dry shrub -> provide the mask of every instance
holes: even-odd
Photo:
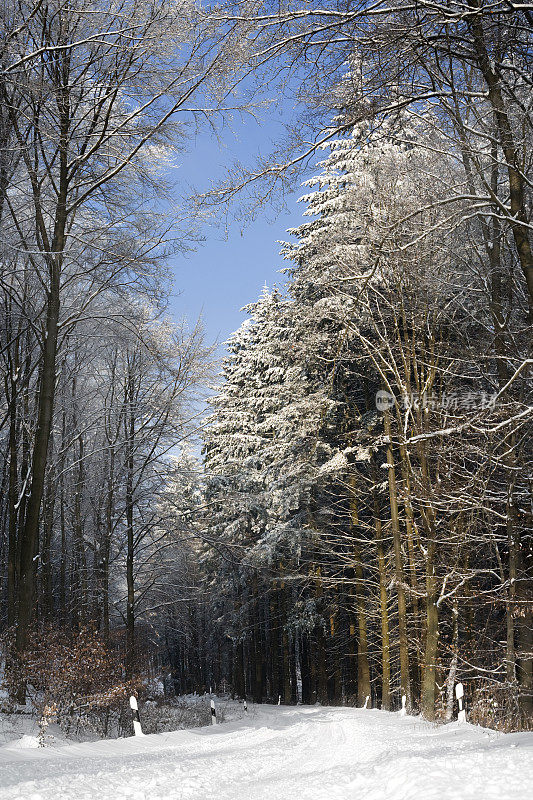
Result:
[[[46,708],[54,708],[54,718],[66,733],[79,732],[80,728],[88,729],[101,736],[118,735],[129,729],[131,716],[127,701],[130,694],[136,693],[139,687],[138,681],[125,681],[123,666],[118,654],[107,646],[98,632],[88,625],[76,631],[65,631],[51,626],[34,633],[31,646],[24,655],[22,667],[30,696],[37,711],[42,716]]]
[[[467,707],[468,721],[481,726],[504,732],[509,732],[530,729],[532,721],[522,719],[520,713],[518,687],[486,681],[482,681],[475,689],[470,703]]]

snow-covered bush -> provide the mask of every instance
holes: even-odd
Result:
[[[183,697],[176,698],[171,701],[147,701],[141,709],[141,720],[144,734],[159,733],[191,728],[206,726],[211,724],[210,697],[193,698]],[[224,707],[217,705],[217,722],[221,723],[225,721]]]

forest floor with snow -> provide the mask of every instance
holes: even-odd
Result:
[[[36,800],[121,800],[126,797],[135,800],[245,800],[252,799],[345,800],[441,800],[471,798],[478,800],[523,800],[533,797],[533,733],[502,734],[466,724],[433,725],[417,718],[379,711],[345,708],[251,706],[247,717],[220,725],[123,739],[73,744],[50,748],[25,748],[14,742],[0,747],[0,799]]]

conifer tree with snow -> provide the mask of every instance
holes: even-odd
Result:
[[[508,553],[498,520],[497,486],[510,463],[506,455],[499,471],[492,470],[489,451],[497,452],[502,443],[490,432],[510,424],[524,418],[524,407],[516,393],[498,408],[483,402],[498,379],[500,364],[484,335],[492,312],[483,302],[487,266],[482,260],[476,274],[469,269],[474,223],[448,214],[440,199],[462,173],[432,123],[405,115],[377,134],[363,126],[334,143],[304,199],[309,220],[293,231],[296,243],[284,245],[283,254],[289,260],[287,296],[275,317],[262,314],[265,296],[254,309],[253,319],[240,331],[225,372],[229,381],[214,403],[219,414],[216,426],[235,424],[225,450],[215,450],[219,473],[228,464],[226,491],[237,489],[232,510],[218,506],[232,521],[220,524],[228,546],[239,546],[237,577],[249,570],[252,588],[244,591],[247,620],[234,616],[236,630],[255,630],[251,648],[238,664],[251,663],[256,696],[275,696],[276,681],[284,686],[283,696],[328,702],[349,699],[398,708],[402,695],[429,718],[448,712],[455,675],[476,675],[476,665],[497,675],[511,652],[521,678],[502,683],[508,715],[513,716],[517,697],[527,710],[530,661],[527,657],[527,624],[510,623],[511,604],[505,595],[505,573],[520,561],[516,544]],[[477,649],[470,632],[496,602],[504,603],[505,614],[490,610],[492,638],[507,625],[508,649]],[[473,513],[471,498],[490,488],[495,516]],[[266,658],[277,638],[281,639],[281,657]],[[470,302],[472,279],[478,288],[478,302]],[[522,459],[524,447],[512,445],[513,458]],[[512,648],[515,640],[524,642],[520,658]],[[484,685],[480,680],[478,687],[481,708]],[[520,349],[525,341],[519,334],[514,341]],[[479,435],[488,437],[484,454]]]

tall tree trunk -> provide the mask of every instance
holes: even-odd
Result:
[[[452,627],[452,656],[446,683],[446,720],[451,721],[453,716],[454,698],[454,690],[458,659],[458,648],[459,632],[458,617],[459,617],[457,596],[455,596],[452,611],[453,618]]]
[[[54,515],[56,494],[53,470],[50,470],[47,480],[42,546],[40,562],[42,579],[41,584],[41,613],[44,618],[49,617],[53,612],[52,571],[51,555]]]
[[[337,704],[341,702],[342,686],[341,663],[340,648],[341,646],[338,640],[339,626],[337,621],[338,613],[337,607],[335,607],[330,614],[330,645],[329,649],[330,655],[330,660],[331,690],[329,698],[333,704]]]
[[[327,663],[325,633],[320,623],[316,631],[315,641],[316,655],[316,664],[315,668],[316,676],[316,698],[321,704],[326,705],[328,701],[327,682]],[[320,606],[323,594],[321,570],[320,565],[316,570],[315,592],[318,606]]]
[[[468,24],[472,32],[475,51],[479,67],[488,88],[488,99],[493,110],[507,169],[510,204],[510,213],[509,222],[517,251],[519,262],[523,272],[529,298],[530,316],[533,309],[533,256],[528,229],[524,180],[520,167],[518,150],[516,145],[511,123],[502,92],[500,78],[497,71],[498,68],[488,52],[483,25],[481,0],[469,0],[469,4],[475,12],[468,18]]]
[[[353,539],[352,543],[354,562],[355,588],[358,628],[358,648],[357,665],[358,683],[357,696],[359,705],[363,705],[371,693],[370,680],[370,672],[368,656],[367,622],[366,601],[364,591],[364,575],[359,546],[355,538],[359,523],[357,503],[357,488],[355,475],[351,475],[349,480],[350,492],[350,508],[352,535]]]
[[[38,400],[38,419],[32,456],[31,486],[25,521],[20,534],[20,578],[19,582],[16,645],[20,657],[27,647],[29,642],[29,632],[32,615],[35,570],[34,553],[38,539],[40,512],[44,486],[49,441],[53,415],[56,374],[56,361],[60,300],[59,299],[59,267],[54,259],[51,265],[51,282],[47,308],[46,331]],[[21,684],[17,692],[18,703],[25,703],[25,687]]]
[[[372,478],[374,486],[372,491],[373,497],[373,506],[378,564],[379,580],[381,636],[382,648],[382,688],[381,697],[382,709],[390,711],[391,700],[390,671],[390,641],[388,612],[387,579],[383,541],[382,526],[379,503],[375,487],[377,482],[377,473],[374,460],[372,466]]]
[[[126,657],[125,661],[126,675],[128,679],[132,678],[135,666],[135,598],[134,575],[134,454],[135,432],[134,393],[132,376],[128,376],[127,393],[127,404],[128,411],[125,421],[127,438],[126,463],[126,489],[125,493],[127,546],[126,561],[127,602],[126,613]]]
[[[533,718],[533,580],[531,569],[533,562],[533,548],[530,537],[521,542],[517,534],[516,550],[517,554],[516,606],[519,617],[517,626],[519,650],[518,654],[518,673],[520,710],[523,721],[528,724]]]
[[[234,645],[234,667],[233,671],[234,675],[234,680],[233,684],[235,693],[238,698],[245,698],[246,694],[244,675],[244,663],[243,644],[242,640],[238,640]]]
[[[286,592],[287,592],[284,581],[281,579],[279,596],[280,602],[280,620],[282,648],[282,662],[283,668],[282,672],[283,700],[284,704],[290,704],[291,700],[290,660],[289,637],[287,627],[287,613],[286,609],[287,605]],[[283,571],[283,566],[280,562],[279,568],[281,574]]]
[[[324,631],[321,625],[317,628],[316,637],[316,684],[317,688],[316,692],[318,701],[323,705],[327,705],[328,701],[327,682],[327,670],[326,647]]]
[[[107,487],[105,517],[101,557],[101,563],[102,583],[101,587],[102,595],[102,629],[105,642],[109,641],[110,622],[109,618],[110,614],[109,597],[109,575],[111,544],[113,532],[114,490],[115,450],[113,446],[108,447],[108,464]]]
[[[364,705],[366,698],[371,695],[370,672],[368,653],[367,622],[366,604],[363,587],[364,583],[362,564],[358,552],[355,554],[356,562],[355,568],[356,588],[357,616],[358,624],[358,647],[357,662],[358,668],[357,672],[358,676],[358,705]]]
[[[354,587],[349,587],[348,592],[349,597],[348,632],[348,643],[346,648],[345,657],[346,668],[345,670],[346,676],[345,681],[346,693],[350,698],[356,696],[358,683],[357,676],[357,664],[358,646],[356,626],[357,618],[351,609],[356,608],[355,594]]]
[[[426,719],[433,720],[435,716],[436,668],[438,646],[439,626],[437,602],[437,584],[435,574],[435,536],[434,532],[428,542],[426,560],[426,639],[421,700],[422,713]]]
[[[310,662],[309,635],[305,633],[302,633],[300,641],[300,647],[299,651],[300,655],[300,663],[302,690],[302,697],[301,699],[303,704],[310,704],[313,702],[312,697],[312,680]]]
[[[404,494],[403,505],[405,516],[405,525],[409,576],[409,598],[412,618],[411,623],[411,640],[416,640],[417,653],[418,657],[421,649],[421,630],[418,581],[417,577],[415,555],[415,537],[417,530],[414,517],[411,493],[411,485],[410,466],[406,449],[404,445],[400,445],[399,449],[402,467],[402,477],[404,484]],[[411,685],[413,696],[418,696],[421,680],[419,658],[412,657],[410,661],[411,669]]]
[[[271,694],[271,698],[274,702],[280,693],[280,630],[279,630],[281,622],[279,591],[275,584],[270,595],[270,638],[271,642],[270,646],[271,680],[270,684]]]
[[[395,567],[395,580],[397,596],[400,663],[400,684],[401,692],[406,698],[406,705],[410,710],[412,703],[410,681],[409,656],[407,630],[407,614],[403,570],[399,516],[395,466],[391,438],[391,432],[390,411],[384,410],[384,429],[387,440],[387,452],[388,480]]]
[[[80,433],[78,437],[78,465],[74,497],[74,509],[73,532],[78,580],[77,585],[79,596],[76,603],[78,610],[79,621],[82,626],[87,622],[89,615],[88,578],[88,569],[84,533],[84,524],[82,510],[82,501],[85,483],[84,470],[84,444],[83,437]]]
[[[291,703],[297,704],[298,700],[297,664],[298,662],[298,647],[296,638],[293,632],[291,636],[290,645],[290,672],[291,694]]]
[[[70,126],[69,77],[70,53],[64,52],[58,59],[60,63],[61,85],[57,92],[57,100],[60,113],[58,156],[57,199],[55,209],[53,234],[50,241],[41,202],[39,182],[28,155],[24,155],[31,181],[38,242],[47,268],[49,280],[46,298],[46,316],[44,332],[44,341],[37,407],[37,422],[31,464],[31,488],[23,526],[20,535],[20,574],[18,597],[16,647],[20,657],[28,645],[32,612],[35,574],[34,553],[38,540],[40,513],[43,494],[50,434],[53,419],[60,306],[60,277],[66,240],[67,202],[69,182],[68,163],[68,139]],[[21,683],[17,692],[18,701],[25,704],[25,686]],[[17,120],[13,118],[14,110],[10,108],[10,116],[16,128]]]
[[[437,602],[437,580],[435,572],[435,561],[437,540],[436,521],[436,513],[431,501],[431,478],[425,442],[421,441],[418,446],[418,453],[424,498],[420,506],[421,515],[423,520],[427,537],[425,560],[426,584],[426,632],[422,676],[421,699],[421,707],[423,715],[429,720],[433,720],[435,716],[436,682],[436,675],[439,631],[439,622]],[[424,431],[424,422],[421,410],[418,409],[418,431]]]
[[[18,475],[17,468],[17,437],[16,414],[16,405],[14,391],[14,385],[10,397],[9,448],[8,521],[8,554],[7,577],[7,623],[9,628],[14,625],[16,618],[16,597],[18,565],[17,528]]]

